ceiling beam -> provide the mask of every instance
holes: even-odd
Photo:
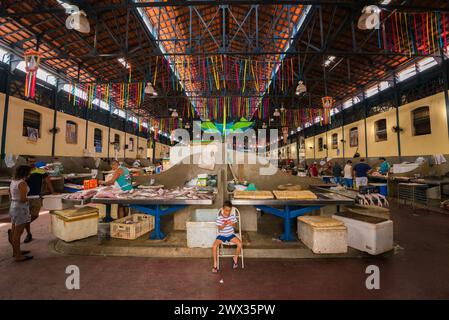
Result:
[[[337,5],[341,7],[352,7],[356,5],[362,6],[371,5],[373,1],[366,0],[352,1],[343,1],[337,2],[330,0],[271,0],[267,1],[263,0],[216,0],[212,1],[208,0],[203,1],[199,0],[188,1],[182,0],[169,0],[166,2],[159,1],[151,2],[138,2],[124,1],[118,4],[100,5],[95,7],[96,12],[100,12],[114,10],[130,8],[171,7],[204,6],[208,5],[212,6],[227,5],[259,5],[263,6],[268,5]],[[43,8],[32,11],[22,11],[10,12],[11,6],[7,8],[3,7],[0,11],[0,17],[25,16],[44,14],[58,14],[65,15],[65,9],[61,7]],[[445,12],[449,12],[449,8],[434,8],[426,6],[418,6],[393,4],[385,5],[377,4],[378,7],[390,10],[421,12],[436,11]]]

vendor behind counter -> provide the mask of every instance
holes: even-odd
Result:
[[[132,184],[132,180],[130,172],[127,168],[121,165],[120,164],[118,160],[113,160],[111,164],[112,168],[114,172],[111,178],[106,181],[99,181],[100,184],[108,186],[113,185],[116,183],[118,184],[120,188],[124,191],[129,191],[133,189]]]
[[[385,159],[387,158],[382,157],[378,159],[381,161],[381,162],[379,170],[379,173],[386,175],[389,171],[391,167],[390,163]]]

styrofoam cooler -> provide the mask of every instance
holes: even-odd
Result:
[[[377,255],[389,251],[393,249],[393,221],[376,217],[370,217],[350,212],[343,212],[333,215],[333,218],[343,222],[348,230],[348,246],[373,255]]]
[[[189,218],[186,223],[187,237],[187,246],[190,248],[212,248],[213,242],[215,241],[217,234],[217,230],[216,221],[219,209],[196,209]]]
[[[87,207],[61,210],[56,210],[51,212],[51,228],[53,235],[62,240],[69,242],[82,239],[98,235],[98,221],[99,217],[98,210],[95,208],[85,206]]]
[[[71,205],[62,201],[63,195],[64,194],[60,194],[56,195],[47,195],[43,196],[42,207],[43,210],[63,210],[68,208],[72,206]]]
[[[89,203],[85,206],[89,206],[98,209],[100,218],[104,218],[106,215],[106,206],[105,204],[95,203]],[[111,213],[110,211],[111,216],[113,219],[117,219],[118,217],[118,204],[112,204],[110,205],[111,209]],[[133,210],[131,210],[131,212],[132,214]]]
[[[298,228],[298,235],[301,241],[313,252],[319,254],[332,254],[347,253],[347,229],[343,222],[331,218],[319,216],[302,216],[297,218]]]

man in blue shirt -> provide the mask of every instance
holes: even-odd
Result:
[[[381,162],[379,172],[384,175],[387,174],[391,166],[387,160],[383,157],[379,158],[379,160],[383,161]]]
[[[368,173],[371,169],[371,167],[366,163],[364,158],[361,158],[359,163],[354,166],[354,172],[353,176],[355,177],[356,181],[356,187],[358,190],[362,186],[367,186],[368,184]]]

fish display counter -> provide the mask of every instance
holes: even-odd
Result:
[[[124,191],[114,192],[113,188],[100,190],[92,199],[92,203],[97,203],[106,205],[106,213],[105,222],[112,222],[111,213],[111,204],[118,204],[125,205],[131,208],[149,215],[154,216],[154,229],[150,234],[150,239],[155,240],[163,240],[166,236],[161,230],[161,217],[174,213],[188,206],[194,205],[197,206],[209,206],[214,204],[216,192],[203,192],[194,187],[186,188],[177,187],[172,189],[134,189],[130,191]]]
[[[350,205],[355,203],[355,200],[347,197],[324,190],[317,192],[313,192],[309,190],[297,191],[281,191],[276,190],[272,191],[246,191],[236,192],[231,198],[231,204],[241,206],[253,206],[260,210],[281,218],[284,220],[284,231],[280,238],[283,241],[296,241],[291,229],[293,221],[293,219],[321,208],[328,205],[337,205],[337,212],[340,205]]]

